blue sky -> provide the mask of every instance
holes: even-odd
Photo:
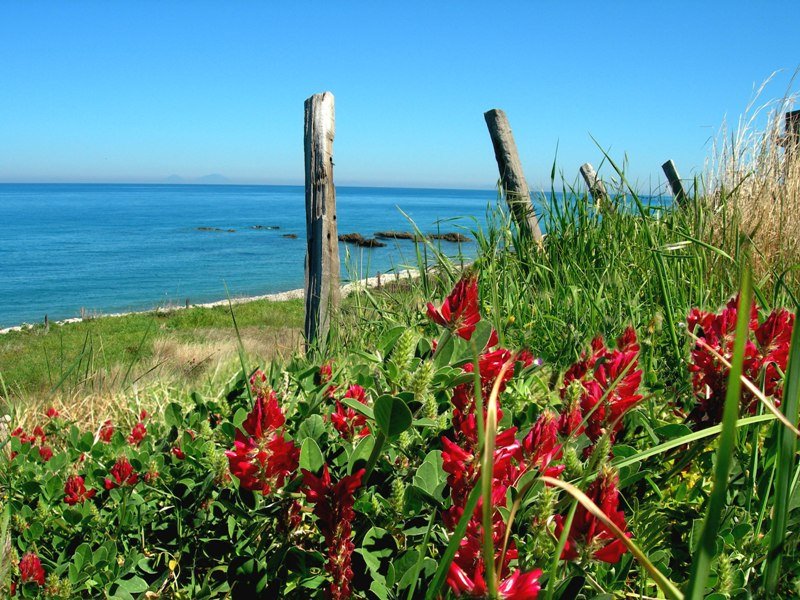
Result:
[[[546,185],[557,148],[559,168],[572,180],[582,162],[600,163],[602,157],[590,134],[617,159],[629,157],[629,173],[643,189],[660,184],[662,161],[672,157],[685,177],[701,170],[711,139],[725,117],[734,122],[753,96],[754,89],[775,70],[784,70],[767,89],[767,98],[782,96],[800,59],[795,43],[800,20],[793,2],[471,2],[69,2],[7,1],[0,3],[0,181],[158,182],[175,173],[188,179],[216,172],[241,183],[303,183],[303,100],[313,93],[330,89],[336,97],[335,179],[339,185],[492,187],[498,174],[482,113],[489,108],[502,107],[509,116],[528,178],[534,186]]]

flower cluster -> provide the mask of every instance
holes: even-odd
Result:
[[[639,346],[634,330],[629,327],[618,340],[615,348],[607,348],[600,337],[593,340],[590,354],[586,354],[566,372],[561,392],[565,408],[560,415],[546,409],[526,434],[518,439],[516,426],[496,431],[492,478],[492,532],[483,532],[481,501],[468,522],[467,531],[451,564],[447,581],[456,596],[483,597],[487,594],[484,559],[482,551],[484,535],[491,535],[496,554],[492,568],[496,569],[500,598],[537,598],[541,570],[511,572],[510,564],[517,558],[518,552],[513,539],[504,542],[506,524],[502,515],[509,512],[507,489],[517,484],[525,473],[534,470],[543,476],[558,477],[562,472],[563,438],[568,439],[584,433],[589,440],[587,455],[604,435],[612,444],[622,425],[622,416],[643,397],[638,393],[642,375],[638,365]],[[470,492],[480,480],[479,449],[475,385],[463,383],[453,389],[453,434],[442,438],[442,458],[453,505],[442,515],[446,526],[453,530],[461,518]],[[574,560],[582,550],[600,561],[617,562],[626,548],[588,513],[579,511],[568,534],[568,544],[561,558]],[[517,362],[529,367],[534,362],[533,355],[526,351],[516,354],[497,346],[497,336],[493,336],[478,361],[481,394],[485,404],[495,386],[501,394],[512,377]],[[474,280],[462,280],[447,300],[439,318],[428,311],[434,321],[457,331],[467,323],[473,328],[480,318],[477,314],[477,291],[471,292]],[[624,514],[620,511],[616,474],[607,468],[586,492],[622,531],[626,530]],[[555,515],[556,536],[563,530],[563,517]],[[497,402],[497,422],[503,419],[499,396]],[[473,363],[463,366],[464,372],[474,372]]]
[[[241,487],[267,495],[283,487],[286,480],[297,470],[299,458],[299,448],[283,434],[282,430],[285,420],[275,392],[264,385],[266,378],[259,370],[250,381],[257,396],[254,406],[242,426],[247,435],[237,430],[233,449],[225,452],[228,459],[231,473],[239,479]]]
[[[24,430],[18,427],[11,432],[11,437],[17,437],[22,444],[30,444],[37,448],[38,453],[42,460],[46,462],[52,458],[53,454],[52,448],[46,443],[47,439],[45,432],[41,426],[38,425],[34,427],[32,434],[26,434]],[[16,455],[13,451],[11,455],[12,460]]]
[[[639,346],[634,329],[629,327],[618,339],[616,348],[608,348],[600,335],[591,342],[591,354],[582,354],[581,359],[567,370],[560,392],[566,406],[559,422],[560,433],[565,436],[578,435],[584,431],[593,445],[604,435],[608,435],[611,444],[621,428],[623,415],[643,398],[638,392],[643,373],[638,367]],[[591,452],[591,445],[587,450],[587,454]]]
[[[517,549],[512,539],[503,553],[503,543],[506,526],[500,508],[507,508],[507,489],[516,483],[529,467],[539,467],[550,460],[544,456],[553,452],[557,440],[543,440],[544,452],[531,446],[536,435],[546,434],[549,429],[540,426],[526,441],[525,447],[516,438],[517,429],[513,427],[497,432],[493,460],[492,483],[492,528],[491,535],[496,554],[492,568],[497,568],[499,581],[498,592],[501,598],[536,598],[539,590],[539,569],[524,573],[517,570],[511,574],[510,563],[517,558]],[[463,514],[467,497],[480,478],[474,387],[464,385],[459,387],[453,397],[454,426],[456,441],[442,437],[443,470],[447,473],[453,504],[444,514],[444,524],[453,530]],[[468,523],[467,530],[448,572],[447,582],[457,596],[484,597],[487,593],[484,558],[481,550],[485,533],[481,521],[482,499]],[[513,355],[509,350],[497,349],[486,353],[478,360],[482,386],[487,398],[496,379],[501,378],[498,387],[502,390],[513,373]]]
[[[98,439],[105,443],[110,443],[114,432],[114,427],[111,420],[106,420],[101,427],[98,433]]]
[[[126,457],[119,457],[110,470],[110,477],[104,479],[104,484],[107,491],[122,486],[134,486],[138,481],[138,474]]]
[[[331,578],[328,596],[334,600],[342,600],[350,598],[353,573],[351,566],[351,557],[355,546],[351,540],[352,524],[355,514],[353,508],[355,491],[360,487],[365,470],[361,469],[333,484],[327,464],[324,464],[321,476],[317,476],[307,470],[302,469],[305,495],[307,501],[314,505],[313,513],[317,518],[318,526],[325,539],[328,551],[326,570]]]
[[[350,407],[345,407],[340,400],[336,399],[335,410],[330,416],[330,420],[336,430],[347,440],[352,440],[357,437],[364,437],[370,434],[370,430],[366,423],[366,416]],[[368,405],[366,390],[362,387],[358,385],[350,385],[343,398],[353,399],[364,405]]]
[[[40,559],[34,552],[28,552],[22,556],[19,563],[20,581],[22,584],[29,583],[35,583],[42,587],[45,583],[45,572]]]
[[[329,360],[324,363],[320,368],[318,374],[318,382],[320,385],[329,384],[325,392],[325,396],[330,399],[335,398],[335,395],[338,388],[335,384],[331,383],[333,378],[333,362]]]
[[[461,278],[438,310],[432,303],[428,303],[427,308],[428,317],[440,326],[444,327],[465,340],[470,340],[480,319],[478,296],[477,277],[471,274]]]
[[[94,489],[87,490],[83,477],[78,475],[73,475],[67,479],[64,490],[65,494],[64,502],[71,506],[82,503],[87,500],[93,498],[96,493]]]
[[[583,550],[586,555],[598,560],[609,563],[617,563],[627,550],[623,542],[612,534],[609,528],[592,514],[581,503],[575,513],[567,542],[560,558],[566,560],[573,560],[579,557],[579,551]],[[590,485],[585,493],[615,525],[629,536],[626,531],[627,527],[624,514],[619,508],[618,477],[617,473],[605,467],[599,475]],[[555,519],[556,524],[555,535],[559,538],[563,531],[564,516],[556,514]]]
[[[698,403],[688,418],[699,425],[710,425],[721,421],[729,370],[719,356],[730,362],[732,358],[739,299],[737,295],[718,313],[707,312],[694,308],[687,317],[687,329],[698,338],[692,349],[689,369],[692,373],[692,383]],[[787,365],[790,342],[794,323],[794,315],[784,309],[774,309],[763,322],[759,323],[757,307],[754,301],[750,308],[748,332],[749,336],[746,342],[743,369],[743,375],[758,385],[765,395],[779,403],[782,396],[783,376]],[[754,413],[758,401],[754,394],[744,386],[741,393],[741,410]]]

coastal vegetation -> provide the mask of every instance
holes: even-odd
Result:
[[[774,135],[779,107],[764,133],[750,132],[756,153],[718,153],[722,176],[694,185],[685,207],[640,196],[610,155],[606,157],[610,198],[600,205],[553,174],[551,189],[540,196],[547,236],[539,243],[520,233],[500,206],[469,232],[478,250],[472,265],[455,264],[430,240],[418,244],[419,276],[400,287],[361,288],[344,302],[323,351],[300,348],[301,302],[249,304],[136,316],[13,334],[2,343],[4,402],[9,414],[0,474],[0,533],[7,541],[0,586],[24,597],[303,598],[706,598],[792,597],[800,592],[800,494],[796,434],[800,370],[800,336],[793,327],[798,304],[797,249],[783,238],[798,225],[796,155]],[[108,373],[107,365],[130,365],[140,375],[157,359],[159,340],[195,339],[230,326],[230,354],[198,377],[149,381],[119,370],[113,406],[97,404],[90,414],[75,394],[92,394],[90,373]],[[780,205],[780,221],[769,216],[766,197]]]

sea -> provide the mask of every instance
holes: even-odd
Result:
[[[22,324],[78,317],[197,303],[280,292],[303,287],[306,240],[304,187],[295,186],[239,185],[41,184],[0,184],[0,328]],[[496,190],[411,189],[364,187],[337,187],[337,221],[340,234],[356,232],[371,238],[376,231],[413,231],[414,225],[423,233],[469,232],[485,224],[488,212],[498,205]],[[408,240],[384,240],[386,247],[366,249],[340,242],[342,281],[395,272],[417,264],[416,244]],[[434,242],[450,257],[467,260],[475,255],[475,243],[440,242]]]

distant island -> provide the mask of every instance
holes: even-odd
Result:
[[[176,174],[172,174],[164,180],[164,183],[173,184],[227,184],[231,183],[230,179],[218,173],[214,173],[196,178],[185,178]]]

